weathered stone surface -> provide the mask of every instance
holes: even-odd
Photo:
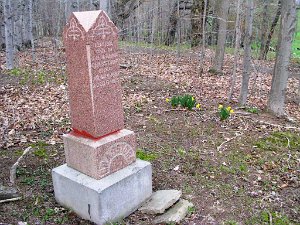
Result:
[[[124,129],[115,133],[102,138],[97,141],[82,137],[69,134],[64,135],[64,145],[67,165],[70,167],[96,179],[100,179],[129,165],[136,160],[136,140],[134,132],[129,130]]]
[[[109,222],[113,222],[122,219],[130,214],[140,207],[142,203],[152,195],[152,169],[150,163],[138,159],[136,162],[123,169],[116,172],[99,180],[94,179],[79,172],[69,167],[65,164],[52,170],[52,175],[56,201],[62,205],[75,211],[78,215],[99,225]]]
[[[165,212],[165,210],[172,206],[174,203],[178,201],[182,194],[182,192],[177,190],[159,190],[152,194],[152,195],[148,201],[139,209],[142,213],[153,214],[161,214]]]
[[[64,44],[66,52],[69,96],[70,102],[70,109],[71,123],[73,130],[86,136],[96,138],[106,135],[124,128],[124,120],[122,104],[121,84],[119,78],[118,31],[116,27],[108,17],[104,11],[87,11],[85,12],[77,12],[73,13],[64,29]]]
[[[17,189],[16,189],[12,187],[8,187],[0,185],[0,200],[5,200],[19,197],[20,195],[18,193]]]
[[[174,223],[178,223],[183,219],[184,219],[188,212],[189,207],[193,207],[193,204],[187,200],[181,199],[178,203],[171,208],[164,214],[157,217],[154,221],[155,224],[162,223],[169,223],[173,222]]]

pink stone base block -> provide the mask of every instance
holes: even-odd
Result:
[[[89,176],[96,179],[100,179],[125,167],[135,162],[136,158],[136,141],[134,132],[126,129],[123,129],[115,133],[102,138],[99,140],[94,140],[70,134],[63,135],[66,160],[68,166]]]

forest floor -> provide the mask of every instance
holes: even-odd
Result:
[[[153,190],[174,189],[182,190],[184,198],[190,200],[196,206],[181,224],[300,224],[300,106],[295,102],[298,85],[296,78],[290,78],[287,91],[286,111],[290,117],[284,118],[274,117],[265,111],[271,81],[272,61],[261,62],[254,61],[255,66],[250,83],[250,92],[249,105],[245,108],[239,108],[237,102],[241,80],[242,67],[240,62],[238,69],[238,77],[232,103],[227,101],[233,58],[230,54],[226,56],[223,75],[216,75],[208,72],[211,65],[212,52],[207,50],[203,73],[199,74],[197,55],[191,52],[182,53],[179,58],[174,52],[162,52],[146,53],[142,50],[127,49],[121,52],[121,64],[130,65],[128,69],[121,69],[121,77],[123,89],[123,103],[127,128],[136,132],[138,145],[137,156],[142,159],[151,161],[153,168]],[[11,71],[1,70],[0,81],[0,184],[9,185],[9,170],[26,148],[30,147],[34,150],[27,155],[18,168],[16,184],[23,198],[18,201],[0,204],[0,223],[14,224],[18,221],[26,221],[32,224],[92,224],[79,218],[71,211],[62,207],[55,202],[51,176],[51,169],[65,163],[62,135],[70,131],[67,89],[65,71],[65,60],[63,51],[57,51],[50,46],[46,45],[37,49],[35,64],[30,61],[31,54],[25,51],[19,59],[20,67]],[[201,109],[185,110],[178,108],[174,109],[165,100],[173,96],[191,93],[201,105]],[[135,212],[119,224],[151,224],[153,217]],[[220,121],[217,112],[219,103],[231,107],[236,111],[226,120]],[[0,52],[0,60],[2,66],[4,53]],[[292,70],[297,69],[297,64]]]

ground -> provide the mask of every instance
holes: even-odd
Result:
[[[271,80],[272,62],[264,62],[254,61],[255,68],[252,74],[250,102],[246,108],[239,108],[237,102],[242,70],[238,70],[238,76],[233,101],[227,102],[232,65],[232,56],[226,56],[223,74],[219,75],[208,72],[211,65],[212,52],[207,50],[203,74],[199,73],[197,54],[193,52],[184,52],[178,53],[170,51],[147,51],[128,47],[121,50],[121,64],[131,66],[121,71],[126,128],[136,131],[138,145],[137,154],[139,158],[151,161],[153,168],[153,190],[174,189],[182,190],[184,198],[193,202],[195,206],[182,224],[300,224],[300,187],[299,183],[300,153],[300,109],[295,100],[298,83],[295,77],[289,80],[286,108],[289,118],[276,118],[265,111]],[[51,177],[51,169],[65,162],[62,140],[62,134],[70,132],[64,51],[54,49],[46,45],[37,49],[35,63],[31,59],[31,54],[25,51],[19,61],[20,67],[11,71],[1,70],[0,83],[0,130],[1,182],[5,185],[9,185],[9,170],[27,147],[34,149],[24,159],[17,171],[16,185],[22,195],[22,200],[0,205],[0,223],[16,224],[17,221],[27,221],[31,224],[92,224],[87,221],[82,220],[69,210],[62,207],[55,202]],[[201,109],[186,110],[181,108],[173,108],[165,100],[173,96],[191,93],[201,105]],[[151,224],[153,217],[136,212],[123,220],[120,224]],[[232,107],[235,112],[229,119],[221,121],[217,113],[219,104]],[[3,62],[3,52],[0,58]]]

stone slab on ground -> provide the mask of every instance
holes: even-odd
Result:
[[[185,218],[188,213],[189,207],[193,207],[193,204],[187,200],[181,199],[178,203],[168,210],[165,214],[161,215],[154,219],[154,224],[163,223],[178,223],[183,219]]]
[[[20,196],[16,188],[12,187],[8,187],[6,186],[0,185],[0,200],[4,200],[20,197]]]
[[[136,140],[134,132],[126,129],[123,129],[115,133],[102,138],[98,140],[94,140],[70,134],[63,135],[66,160],[68,166],[81,172],[91,177],[96,179],[100,179],[129,165],[133,163],[136,159]]]
[[[142,213],[151,214],[161,214],[165,212],[165,210],[172,206],[174,203],[178,201],[182,194],[182,192],[177,190],[159,190],[152,194],[152,195],[148,201],[139,209]]]
[[[52,170],[52,177],[54,186],[55,196],[58,203],[70,209],[83,218],[91,221],[99,225],[109,222],[114,222],[126,217],[140,207],[152,194],[152,169],[150,163],[138,159],[136,162],[114,173],[99,180],[94,179],[69,167],[65,164]]]

